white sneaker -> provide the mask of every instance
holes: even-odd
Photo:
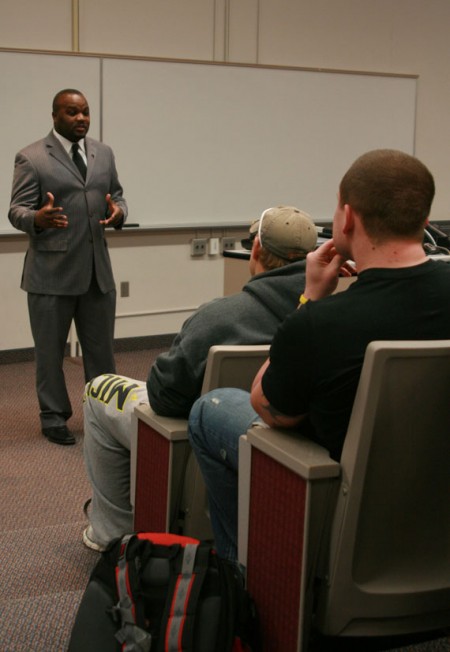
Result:
[[[106,546],[96,543],[93,539],[93,530],[91,526],[92,525],[88,525],[83,532],[82,539],[85,546],[92,550],[98,552],[102,552],[106,550]]]

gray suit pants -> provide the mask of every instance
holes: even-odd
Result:
[[[115,365],[113,347],[116,295],[116,290],[103,294],[100,290],[94,277],[87,293],[81,295],[71,296],[51,295],[28,293],[28,304],[31,328],[35,344],[36,384],[42,427],[62,426],[72,414],[72,409],[66,386],[63,368],[64,353],[72,320],[74,321],[83,356],[84,373],[86,382],[102,373],[115,373]]]

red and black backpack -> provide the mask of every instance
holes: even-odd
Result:
[[[163,533],[140,533],[126,536],[113,542],[94,568],[78,610],[70,641],[69,652],[260,652],[259,630],[254,603],[244,588],[241,575],[233,565],[219,558],[210,544],[193,538]]]

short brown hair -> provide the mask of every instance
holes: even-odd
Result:
[[[291,261],[282,258],[273,253],[266,248],[262,244],[261,246],[259,260],[262,266],[268,271],[286,266],[286,265],[291,264]],[[296,258],[297,262],[300,258]],[[306,259],[306,253],[305,256]]]
[[[429,215],[435,192],[434,179],[426,166],[413,156],[396,150],[382,149],[366,153],[355,161],[344,176],[340,185],[340,206],[348,204],[359,214],[369,237],[382,240],[388,237],[406,237],[415,238],[422,234],[425,223]]]

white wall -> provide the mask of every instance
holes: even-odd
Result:
[[[19,289],[21,274],[26,247],[26,240],[21,237],[21,241],[14,237],[9,237],[7,242],[0,242],[0,319],[1,323],[0,334],[0,351],[9,349],[24,348],[32,346],[32,341],[28,318],[27,303],[27,294]]]
[[[134,236],[128,233],[108,235],[110,253],[118,289],[120,295],[120,283],[128,280],[130,288],[130,297],[118,298],[117,307],[116,338],[177,332],[182,322],[202,303],[222,294],[224,283],[223,273],[224,269],[222,256],[208,256],[193,259],[190,255],[190,246],[185,242],[196,233],[187,232],[176,235],[141,234]],[[210,235],[206,232],[199,235]]]
[[[437,192],[431,218],[437,220],[449,218],[450,186],[448,182],[450,130],[448,111],[450,104],[450,47],[448,39],[450,4],[447,0],[312,0],[140,0],[42,0],[38,3],[31,0],[4,0],[0,6],[0,47],[69,51],[78,45],[83,52],[209,60],[413,74],[419,74],[415,152],[430,168],[435,176]],[[110,241],[116,281],[127,280],[131,283],[131,298],[118,300],[117,336],[121,337],[174,332],[189,313],[184,311],[221,293],[223,285],[223,262],[220,258],[192,260],[189,255],[189,240],[194,234],[186,232],[153,236],[135,246],[126,234]],[[7,243],[0,238],[0,291],[4,315],[0,338],[0,349],[32,346],[26,314],[26,296],[19,288],[24,246],[20,240]],[[72,9],[79,7],[79,29],[72,30]],[[130,112],[118,128],[125,129],[127,120],[132,120],[133,109],[130,105]],[[151,313],[138,317],[120,317],[125,313]],[[357,97],[348,97],[349,103],[359,102]]]
[[[118,293],[115,334],[117,338],[134,337],[165,334],[177,332],[184,321],[200,304],[223,294],[224,282],[224,269],[223,258],[219,255],[191,258],[190,240],[195,237],[208,238],[212,235],[219,237],[223,236],[224,230],[201,229],[197,230],[185,230],[175,233],[152,233],[135,235],[130,231],[108,232],[108,241]],[[27,294],[19,288],[27,241],[26,237],[13,235],[0,240],[0,286],[1,308],[0,351],[33,347],[27,312]],[[128,281],[130,293],[128,297],[120,297],[120,284]],[[226,234],[238,238],[243,236],[239,229],[228,229]]]

